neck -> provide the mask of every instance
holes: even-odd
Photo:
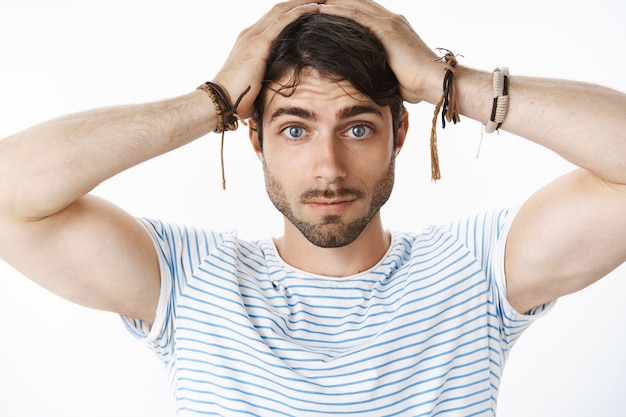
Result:
[[[289,221],[285,218],[285,232],[282,237],[275,239],[275,244],[283,260],[294,267],[313,274],[336,277],[343,277],[353,275],[364,271],[376,265],[383,257],[387,251],[391,242],[391,237],[389,233],[384,231],[379,212],[370,222],[356,240],[345,246],[337,248],[322,248],[314,245],[305,238]]]

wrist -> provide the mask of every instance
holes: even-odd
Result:
[[[461,114],[479,122],[484,125],[489,121],[492,108],[493,97],[492,96],[492,73],[458,65],[456,75],[457,89],[458,93],[457,97],[458,107]]]
[[[485,124],[489,121],[492,108],[493,97],[492,96],[492,73],[474,69],[458,64],[455,71],[454,79],[457,94],[456,98],[459,111],[460,114]],[[422,101],[428,102],[434,105],[438,103],[442,95],[444,78],[446,73],[445,62],[438,60],[426,73],[421,90],[419,93]]]
[[[250,91],[251,87],[248,86],[233,104],[227,91],[223,89],[220,85],[214,82],[204,82],[197,89],[205,92],[211,101],[214,107],[217,121],[214,131],[217,133],[222,133],[226,131],[232,131],[237,130],[240,121],[245,125],[246,123],[237,112],[237,109],[244,96]]]
[[[438,103],[442,95],[444,78],[446,73],[445,64],[442,60],[435,60],[425,72],[425,76],[423,78],[422,83],[417,90],[416,93],[420,99],[419,101],[424,101],[434,105]]]
[[[201,132],[200,137],[217,129],[218,119],[216,108],[210,97],[204,91],[197,89],[187,95],[194,110],[193,112],[195,121],[194,124],[198,125]]]

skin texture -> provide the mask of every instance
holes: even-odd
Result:
[[[133,217],[115,205],[88,194],[103,181],[146,160],[178,148],[216,129],[215,108],[205,93],[198,90],[179,97],[152,103],[92,110],[45,122],[0,141],[0,257],[32,280],[60,296],[89,307],[111,311],[152,322],[160,288],[159,268],[151,240]],[[522,207],[514,221],[507,241],[505,261],[509,302],[521,312],[589,285],[626,261],[626,95],[592,84],[559,80],[511,76],[508,94],[515,99],[501,128],[550,149],[581,168],[538,190]],[[250,141],[264,164],[270,197],[286,215],[284,235],[275,241],[283,258],[297,268],[324,275],[344,277],[367,269],[379,261],[389,246],[389,237],[383,228],[378,207],[386,197],[392,178],[393,159],[402,146],[409,125],[406,114],[398,132],[398,147],[393,148],[389,109],[371,106],[378,111],[347,115],[346,110],[369,103],[348,85],[337,85],[310,72],[292,97],[272,96],[264,123],[266,135],[262,152],[253,129]],[[350,17],[371,29],[381,39],[406,101],[436,103],[440,97],[443,65],[403,18],[368,0],[330,0],[316,4],[295,0],[278,4],[239,36],[231,53],[215,79],[233,98],[251,86],[238,108],[241,117],[250,117],[254,100],[260,90],[269,46],[282,29],[303,13],[324,13]],[[485,123],[491,110],[491,72],[458,66],[455,78],[460,115]],[[303,140],[287,140],[284,133],[295,126],[306,132]],[[365,140],[355,140],[351,136],[370,123],[374,133]],[[273,117],[277,109],[296,107],[307,112],[285,112]],[[354,232],[365,224],[360,234]]]
[[[509,77],[509,94],[514,100],[502,125],[503,129],[550,149],[581,168],[547,185],[526,201],[517,214],[508,237],[505,255],[505,266],[508,300],[518,311],[523,312],[566,294],[582,289],[601,278],[626,261],[626,146],[626,121],[623,117],[626,106],[626,95],[600,86],[571,81],[524,77]],[[442,65],[402,16],[390,12],[370,0],[330,0],[320,7],[320,12],[351,18],[372,30],[384,44],[390,64],[400,83],[403,96],[407,101],[437,103],[441,93]],[[457,102],[460,114],[486,124],[491,108],[491,73],[460,66],[456,70]]]
[[[323,77],[313,70],[308,70],[293,95],[286,97],[275,93],[268,100],[264,124],[264,147],[260,148],[254,125],[250,130],[252,144],[263,163],[268,193],[273,203],[284,215],[285,232],[283,237],[276,240],[278,250],[287,262],[314,273],[336,276],[350,275],[371,267],[383,256],[389,246],[389,236],[382,228],[379,209],[387,200],[393,187],[395,158],[403,144],[408,126],[408,115],[398,135],[398,146],[394,148],[391,112],[388,107],[381,107],[362,95],[347,82],[334,82]],[[325,261],[330,255],[334,262]],[[289,79],[289,73],[283,79]]]
[[[151,103],[97,109],[66,116],[39,124],[0,141],[0,227],[3,232],[0,237],[0,257],[17,270],[51,292],[78,304],[134,317],[152,323],[160,289],[160,273],[153,244],[143,228],[132,216],[113,204],[88,194],[94,188],[103,181],[146,160],[173,150],[215,130],[217,118],[214,106],[204,91],[195,91],[172,99]],[[302,14],[317,12],[319,5],[302,0],[292,0],[275,6],[256,23],[242,32],[215,81],[237,95],[249,85],[252,89],[237,108],[242,118],[251,115],[254,98],[260,89],[267,52],[270,44],[285,26]]]

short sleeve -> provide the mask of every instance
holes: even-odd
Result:
[[[491,263],[491,268],[490,275],[494,281],[498,296],[498,301],[500,308],[502,318],[504,337],[507,342],[512,345],[526,328],[533,322],[546,314],[552,309],[557,300],[541,305],[524,314],[517,311],[508,301],[505,268],[505,255],[506,243],[510,228],[514,218],[518,210],[507,211],[507,215],[502,218],[498,226],[499,231],[498,236],[493,245],[493,259]]]
[[[172,353],[173,322],[176,312],[176,297],[184,287],[187,279],[208,255],[219,239],[219,235],[204,230],[165,223],[160,221],[140,218],[140,223],[145,227],[153,242],[159,265],[161,285],[159,298],[153,325],[131,317],[121,316],[126,327],[134,336],[143,340],[162,360],[167,361]]]
[[[485,276],[489,281],[489,286],[492,291],[494,305],[500,325],[501,339],[504,351],[508,351],[517,339],[530,324],[548,312],[554,304],[553,302],[537,307],[526,314],[519,313],[512,307],[507,298],[506,278],[504,264],[506,243],[509,231],[518,209],[501,209],[483,213],[457,220],[449,225],[449,229],[473,254],[476,260],[480,264]]]

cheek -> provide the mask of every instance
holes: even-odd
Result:
[[[291,194],[294,187],[294,181],[297,176],[302,170],[298,170],[297,167],[289,166],[285,163],[286,159],[276,155],[277,154],[271,154],[271,156],[265,156],[263,162],[263,168],[265,176],[266,186],[270,192],[281,194],[284,199]]]
[[[370,180],[380,178],[380,176],[387,172],[395,157],[393,150],[389,149],[390,150],[381,150],[377,153],[371,152],[361,155],[353,160],[352,166],[355,174],[359,173],[360,177]]]
[[[281,184],[288,182],[290,177],[289,173],[294,171],[294,167],[289,164],[290,159],[288,157],[278,154],[265,151],[263,163],[265,172],[270,175]]]
[[[263,136],[263,148],[262,148],[264,160],[273,168],[280,166],[282,161],[284,161],[286,156],[283,147],[282,147],[279,139],[269,134],[267,127]]]
[[[302,148],[286,146],[276,138],[266,137],[263,150],[263,157],[264,163],[269,172],[282,183],[286,183],[291,182],[299,177],[302,177],[309,168],[310,159],[311,152],[308,152],[303,146]]]

